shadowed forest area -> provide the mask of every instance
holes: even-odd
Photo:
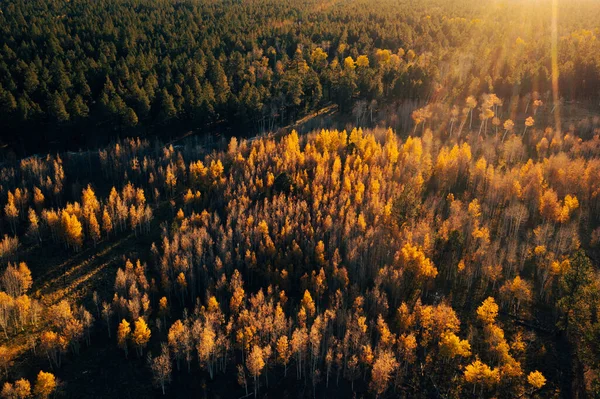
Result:
[[[3,150],[0,176],[0,395],[2,399],[195,397],[210,398],[590,398],[600,396],[600,188],[599,31],[600,3],[561,0],[289,1],[7,0],[0,4],[0,127]]]

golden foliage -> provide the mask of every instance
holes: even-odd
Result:
[[[498,306],[495,301],[493,297],[489,297],[478,307],[477,312],[478,319],[485,324],[490,324],[494,323],[498,314]]]
[[[530,372],[527,378],[528,383],[534,388],[537,389],[541,389],[546,383],[546,379],[541,372],[537,371]]]
[[[37,376],[37,378],[34,387],[34,394],[43,399],[50,397],[55,390],[57,385],[55,376],[51,373],[40,371]]]

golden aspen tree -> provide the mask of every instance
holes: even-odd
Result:
[[[496,116],[494,116],[492,120],[492,125],[494,126],[495,132],[494,131],[495,137],[497,137],[498,132],[498,128],[501,124],[501,119]]]
[[[316,370],[320,355],[321,342],[323,337],[322,332],[323,324],[321,315],[318,315],[315,319],[310,329],[309,334],[310,351],[311,357],[311,362],[310,366],[313,377]]]
[[[538,108],[542,106],[543,105],[543,101],[539,99],[535,99],[533,103],[533,114],[536,115]]]
[[[308,340],[308,334],[305,327],[297,328],[293,331],[292,336],[290,342],[290,348],[292,353],[296,353],[296,358],[298,366],[296,367],[297,373],[297,379],[300,379],[302,375],[303,365],[303,361],[307,350]]]
[[[164,296],[160,298],[159,303],[159,317],[161,317],[164,325],[166,322],[166,317],[169,312],[169,307],[167,298]]]
[[[44,207],[44,202],[45,198],[41,190],[36,186],[35,186],[33,190],[34,191],[33,196],[33,201],[36,208],[37,212],[41,212]]]
[[[557,213],[556,220],[560,223],[566,223],[569,219],[573,211],[579,207],[579,203],[576,196],[566,195],[563,201],[563,205],[560,208]]]
[[[191,206],[195,199],[195,197],[191,189],[188,189],[188,190],[184,196],[183,199],[184,199],[184,203],[188,212],[191,210]]]
[[[278,362],[284,366],[284,376],[287,376],[287,368],[291,355],[288,338],[286,335],[278,337],[276,348],[277,352],[277,358]]]
[[[4,292],[5,291],[0,291],[0,324],[5,334],[6,339],[8,339],[8,330],[10,326],[11,317],[14,306],[14,301],[12,297]]]
[[[31,385],[28,380],[22,379],[18,379],[14,384],[14,385],[8,382],[4,383],[0,396],[5,399],[26,399],[31,397]]]
[[[524,352],[526,348],[526,344],[523,340],[523,336],[522,332],[518,331],[513,337],[513,339],[510,345],[510,347],[513,351],[515,353],[520,354]]]
[[[20,290],[19,292],[21,295],[24,294],[32,287],[33,283],[32,275],[30,270],[25,262],[20,262],[18,267],[18,271],[20,283]]]
[[[392,53],[390,50],[386,49],[377,49],[375,55],[376,58],[378,63],[382,65],[386,65],[386,64],[390,63]]]
[[[487,133],[487,121],[495,116],[494,111],[493,111],[489,108],[489,104],[482,104],[482,111],[480,115],[481,123],[478,135],[481,135],[482,127],[485,127],[484,134],[485,136]]]
[[[533,118],[530,115],[525,121],[525,128],[522,136],[524,137],[526,132],[529,127],[533,126],[535,122]]]
[[[138,210],[132,203],[131,205],[128,212],[129,218],[129,223],[131,230],[133,230],[137,237],[139,222],[140,224],[140,215],[138,214]]]
[[[213,183],[217,183],[220,179],[224,171],[224,168],[222,163],[220,159],[215,160],[212,160],[210,166],[210,174],[213,179]]]
[[[466,382],[473,384],[473,392],[474,394],[478,385],[483,389],[485,387],[490,388],[496,385],[500,380],[500,373],[497,368],[491,369],[487,364],[483,363],[479,360],[476,360],[465,367],[464,376]]]
[[[16,311],[16,318],[18,322],[20,328],[23,330],[29,318],[31,307],[31,299],[26,295],[20,295],[19,297],[15,298],[14,303],[14,308]]]
[[[263,356],[263,352],[259,345],[254,345],[246,361],[246,366],[254,380],[254,396],[257,397],[259,386],[258,378],[262,372],[262,371],[265,366],[265,362]]]
[[[355,62],[351,56],[349,56],[344,59],[344,69],[352,71],[353,70],[357,67],[356,66]]]
[[[498,314],[499,309],[493,297],[489,297],[483,301],[482,305],[479,306],[477,310],[477,316],[479,320],[485,324],[490,324],[494,323]]]
[[[272,348],[271,344],[268,344],[263,347],[262,346],[263,355],[264,363],[265,361],[264,374],[265,375],[267,390],[269,387],[269,368],[270,364],[269,363],[274,355],[273,346]]]
[[[415,335],[411,333],[409,334],[402,334],[398,339],[398,346],[402,361],[405,362],[406,367],[416,361],[417,341]]]
[[[377,328],[379,335],[379,346],[385,348],[389,348],[395,342],[396,338],[394,334],[392,334],[387,324],[383,318],[381,314],[379,314],[377,320]]]
[[[216,334],[212,326],[208,322],[200,328],[197,345],[196,347],[198,355],[198,359],[201,367],[206,369],[209,371],[209,375],[212,381],[214,374],[214,367],[213,363],[214,353],[216,349]]]
[[[397,254],[397,258],[406,269],[412,271],[417,277],[430,278],[435,278],[438,272],[432,261],[428,258],[426,256],[422,249],[410,243],[406,243]]]
[[[537,371],[530,372],[527,378],[528,383],[535,389],[541,389],[546,383],[546,379],[541,372]]]
[[[557,221],[560,217],[560,213],[561,209],[557,194],[552,188],[548,188],[550,189],[545,190],[543,194],[539,200],[539,210],[542,217],[550,221]]]
[[[307,313],[310,316],[314,315],[316,308],[315,309],[315,304],[309,291],[305,290],[303,297],[301,301],[301,306]]]
[[[6,218],[10,224],[13,234],[16,234],[17,223],[19,215],[19,212],[16,206],[13,194],[9,190],[8,197],[8,201],[4,208]]]
[[[29,223],[28,232],[30,236],[36,238],[40,243],[41,241],[41,237],[39,227],[39,219],[35,211],[31,208],[29,208],[28,213],[28,217]]]
[[[182,304],[185,303],[185,295],[187,287],[187,280],[183,272],[180,272],[177,276],[176,280],[178,288],[179,288],[180,298]]]
[[[61,226],[67,245],[72,248],[76,251],[79,251],[83,243],[83,231],[82,226],[78,219],[76,215],[71,215],[65,210],[63,210],[61,216]]]
[[[14,351],[6,346],[2,345],[0,348],[0,367],[2,371],[2,375],[8,376],[8,371],[10,367],[14,364],[14,359],[15,355]]]
[[[51,331],[44,331],[40,336],[40,346],[43,351],[46,352],[51,368],[53,363],[58,366],[60,366],[60,354],[59,349],[61,349],[61,338],[55,332]]]
[[[401,333],[408,332],[415,323],[415,316],[411,312],[406,303],[402,302],[400,306],[398,307],[397,312],[398,327]]]
[[[323,241],[319,241],[315,247],[315,260],[319,266],[326,266],[325,253],[325,247]]]
[[[82,192],[82,204],[83,214],[85,218],[89,220],[90,215],[97,213],[100,209],[100,204],[96,197],[94,190],[90,187],[92,186],[88,184],[88,185]]]
[[[60,327],[61,331],[61,338],[65,338],[64,339],[67,345],[70,345],[75,354],[79,354],[80,341],[83,337],[84,333],[84,327],[82,321],[78,319],[71,314],[71,316],[65,319],[64,323],[62,327]]]
[[[399,365],[391,350],[385,350],[378,354],[373,364],[371,375],[371,381],[369,385],[370,388],[375,394],[377,398],[384,393],[388,388],[391,377],[395,370]]]
[[[439,343],[440,349],[440,354],[445,357],[451,359],[458,356],[463,357],[469,357],[471,354],[471,348],[470,343],[466,340],[462,340],[452,332],[447,331],[447,332],[442,333],[441,339]]]
[[[369,61],[368,56],[364,55],[360,55],[359,57],[358,55],[356,62],[356,66],[360,68],[368,68],[369,66]]]
[[[17,398],[20,399],[26,399],[31,397],[31,385],[29,381],[25,379],[21,378],[21,379],[17,380],[14,385],[14,390]]]
[[[139,356],[142,356],[143,350],[147,345],[151,335],[151,332],[146,323],[144,319],[140,317],[135,321],[134,326],[134,330],[132,334],[132,340],[137,350]]]
[[[170,328],[168,334],[168,344],[172,351],[174,355],[176,362],[178,370],[180,369],[180,360],[184,357],[185,353],[185,348],[184,346],[186,338],[186,329],[184,325],[180,320],[176,320]]]
[[[31,397],[32,393],[31,385],[29,381],[25,379],[22,378],[14,382],[14,392],[17,399],[26,399]]]
[[[37,376],[37,378],[34,387],[34,393],[38,398],[42,399],[46,399],[50,397],[54,392],[57,384],[55,376],[51,373],[40,371]]]
[[[146,203],[146,199],[144,191],[142,188],[137,188],[135,192],[135,203],[138,207],[142,207]]]
[[[127,342],[129,338],[131,332],[130,323],[123,319],[119,324],[117,332],[117,338],[118,344],[125,352],[126,359],[128,354],[128,347]]]
[[[502,138],[502,142],[504,142],[506,135],[508,132],[512,132],[514,128],[514,122],[510,119],[508,119],[504,122],[503,127],[505,131],[504,134]]]
[[[0,283],[7,293],[13,298],[26,293],[31,287],[33,283],[31,273],[25,262],[21,262],[17,265],[9,262],[7,267],[0,277]]]
[[[104,207],[102,215],[102,230],[104,233],[106,237],[110,237],[111,232],[113,231],[113,227],[112,220],[107,208],[105,207]]]
[[[91,212],[89,215],[88,220],[89,237],[92,238],[95,246],[97,244],[101,237],[100,228],[95,213]]]
[[[245,299],[245,293],[244,289],[240,286],[236,286],[233,291],[232,296],[230,300],[230,309],[231,311],[236,313],[240,310],[244,303]],[[239,273],[236,269],[236,271],[234,271],[234,276],[237,271],[239,277]]]
[[[504,302],[510,304],[514,314],[518,314],[521,305],[529,303],[532,299],[532,289],[531,284],[517,275],[513,280],[509,280],[500,288],[499,292]]]
[[[15,399],[16,395],[15,390],[13,384],[9,383],[10,382],[5,382],[0,392],[0,396],[4,399]]]

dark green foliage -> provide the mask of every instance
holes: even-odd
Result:
[[[165,133],[165,125],[187,129],[218,125],[246,134],[285,126],[333,101],[343,113],[351,114],[355,101],[375,102],[391,109],[406,99],[420,103],[428,99],[462,101],[467,95],[494,92],[503,98],[537,92],[547,101],[551,87],[550,25],[551,8],[523,1],[508,7],[472,0],[455,3],[444,0],[429,0],[422,2],[353,0],[325,8],[320,1],[264,0],[252,2],[135,1],[35,0],[5,0],[0,6],[0,140],[7,141],[52,133],[62,143],[84,131],[113,138],[116,132],[131,134],[143,132]],[[583,2],[575,9],[559,4],[559,71],[562,96],[586,100],[597,96],[600,81],[597,45],[587,33],[597,25],[592,2]],[[368,57],[369,65],[353,69],[344,67],[347,56],[356,61],[360,55]],[[390,51],[385,60],[377,55],[381,49]],[[521,29],[525,23],[536,28]]]
[[[287,172],[281,172],[275,179],[273,187],[276,193],[283,193],[288,194],[292,191],[293,187],[293,182],[290,176]]]
[[[216,122],[250,132],[285,125],[320,108],[326,100],[337,103],[342,111],[350,114],[354,100],[378,101],[389,104],[411,97],[426,97],[431,91],[431,83],[439,76],[434,63],[421,63],[418,57],[427,50],[440,55],[439,36],[444,39],[443,47],[454,48],[462,46],[464,38],[440,21],[449,16],[461,16],[475,4],[460,10],[445,10],[387,0],[375,7],[369,2],[355,0],[326,14],[316,1],[203,2],[109,1],[59,0],[55,2],[8,0],[2,3],[0,17],[0,109],[5,142],[15,138],[14,132],[36,135],[58,129],[57,137],[92,129],[107,134],[140,125],[146,129],[174,124],[194,126]],[[359,71],[345,70],[344,59],[350,55],[355,61],[359,55],[366,55],[371,63]],[[387,49],[397,57],[394,63],[377,63],[375,54],[378,49]],[[438,23],[418,24],[424,15],[429,15]],[[413,48],[417,58],[408,59],[409,48]],[[322,48],[314,59],[312,55],[317,46]],[[363,19],[368,7],[372,15]]]

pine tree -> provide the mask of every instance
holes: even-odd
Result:
[[[174,103],[173,96],[168,92],[166,88],[163,88],[161,95],[159,117],[162,122],[167,122],[176,117],[177,113]]]
[[[123,124],[128,127],[133,127],[137,125],[139,121],[136,112],[132,109],[133,108],[127,107],[123,115]]]
[[[59,92],[54,92],[49,101],[48,109],[53,118],[60,123],[68,121],[70,117],[69,113],[68,113],[62,96]]]

